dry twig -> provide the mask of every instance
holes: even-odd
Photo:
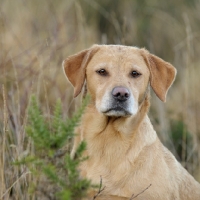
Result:
[[[97,196],[99,196],[101,192],[105,189],[105,186],[102,188],[102,177],[100,177],[100,185],[99,185],[99,190],[96,195],[93,197],[93,200],[95,200]],[[102,188],[102,189],[101,188]]]
[[[151,184],[142,191],[136,195],[133,194],[130,199],[131,200],[135,199],[137,197],[141,194],[144,193],[148,188],[149,190],[149,187],[153,184]]]

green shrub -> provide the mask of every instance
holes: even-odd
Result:
[[[37,178],[36,184],[30,185],[28,189],[32,193],[39,194],[37,198],[45,197],[51,199],[62,199],[66,200],[75,199],[79,199],[85,195],[87,190],[90,186],[90,182],[85,179],[80,179],[78,171],[78,166],[85,158],[83,158],[82,154],[86,147],[85,142],[82,142],[79,146],[76,152],[76,158],[74,159],[70,158],[69,151],[71,144],[72,137],[74,136],[74,128],[78,123],[86,105],[88,101],[88,97],[84,99],[82,106],[74,115],[71,119],[63,120],[62,114],[61,103],[58,99],[54,111],[53,116],[46,118],[42,113],[38,105],[35,97],[33,96],[29,107],[28,122],[26,129],[27,134],[31,139],[33,143],[34,151],[24,158],[14,163],[17,165],[22,165],[28,167],[32,174],[34,178],[38,177]],[[68,144],[65,143],[68,141]]]

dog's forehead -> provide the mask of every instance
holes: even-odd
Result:
[[[135,47],[126,46],[118,45],[100,45],[98,50],[93,57],[90,63],[92,66],[101,65],[102,62],[105,66],[105,64],[114,65],[118,64],[121,65],[131,65],[146,66],[146,64],[139,48]]]
[[[99,47],[99,52],[98,50],[97,55],[101,55],[102,57],[109,56],[109,57],[111,56],[115,57],[120,56],[128,56],[136,54],[134,55],[140,55],[140,49],[136,47],[127,46],[117,45],[102,45],[100,46]]]

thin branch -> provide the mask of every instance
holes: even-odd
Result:
[[[148,188],[149,190],[149,188],[152,184],[149,185],[149,186],[142,191],[136,195],[133,194],[130,199],[131,200],[135,199],[137,197],[141,194],[144,193]]]
[[[99,185],[99,190],[96,195],[93,197],[93,200],[95,200],[97,196],[99,196],[100,194],[105,189],[105,186],[102,188],[102,177],[100,176],[100,185]],[[102,189],[101,188],[102,188]]]

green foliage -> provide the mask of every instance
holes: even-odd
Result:
[[[30,168],[31,172],[40,177],[38,185],[30,186],[30,188],[33,188],[37,191],[41,192],[44,196],[54,191],[53,199],[62,199],[64,200],[79,199],[84,196],[87,190],[90,186],[90,182],[85,179],[80,179],[78,171],[78,165],[85,159],[82,154],[86,147],[85,142],[82,142],[77,149],[75,159],[71,158],[68,150],[64,158],[60,158],[60,154],[57,152],[61,151],[60,148],[63,148],[64,144],[72,138],[74,134],[74,128],[78,123],[83,112],[90,98],[86,97],[81,107],[74,115],[71,119],[63,120],[62,113],[61,102],[58,100],[55,107],[52,118],[45,118],[40,109],[37,103],[35,96],[33,96],[29,108],[29,118],[28,123],[26,129],[27,133],[31,138],[34,145],[34,155],[30,155],[14,163],[17,165],[22,165]],[[40,186],[45,182],[46,188]]]
[[[190,132],[188,130],[186,125],[181,120],[179,121],[172,121],[171,124],[171,138],[175,148],[176,152],[178,156],[178,159],[183,162],[187,161],[189,159],[192,149],[192,136]]]

